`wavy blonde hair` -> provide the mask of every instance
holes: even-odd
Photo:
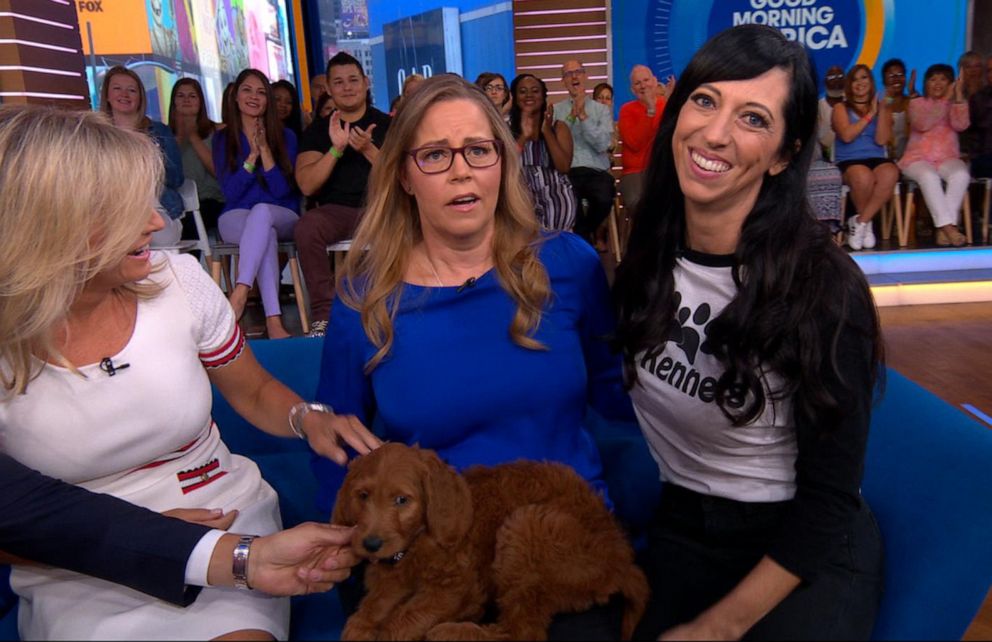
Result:
[[[94,276],[118,264],[140,236],[149,219],[164,170],[161,155],[150,138],[140,133],[117,128],[102,114],[19,105],[0,107],[0,202],[3,208],[0,224],[0,382],[9,394],[22,394],[41,368],[32,355],[43,355],[73,369],[54,344],[54,329],[66,319],[71,305]],[[140,296],[151,296],[159,289],[129,284],[126,289]]]
[[[389,353],[394,337],[394,322],[400,301],[404,276],[412,248],[423,238],[416,200],[401,187],[400,178],[405,173],[409,150],[425,113],[433,105],[444,101],[467,100],[477,105],[488,121],[495,138],[503,143],[500,190],[495,211],[495,230],[492,242],[493,263],[499,282],[518,306],[508,332],[512,341],[525,348],[539,350],[545,347],[533,337],[539,326],[543,309],[550,297],[549,276],[536,254],[540,239],[539,224],[527,189],[522,180],[516,143],[494,105],[481,89],[454,75],[445,74],[426,79],[393,121],[370,176],[367,207],[352,243],[356,251],[349,252],[336,283],[344,304],[360,312],[364,332],[377,350],[366,366],[366,372],[373,370]]]

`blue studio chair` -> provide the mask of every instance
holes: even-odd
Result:
[[[890,370],[885,398],[874,410],[863,491],[878,518],[886,549],[885,591],[873,639],[960,639],[980,607],[992,581],[992,510],[992,432],[904,377]],[[279,493],[285,526],[305,521],[327,519],[312,506],[316,485],[309,468],[309,452],[302,441],[271,437],[249,426],[215,393],[214,416],[229,447],[256,460],[264,476]],[[635,531],[648,520],[658,489],[656,470],[635,426],[606,422],[594,416],[589,424],[603,455],[607,482],[619,516]],[[312,339],[289,339],[276,341],[253,341],[252,347],[263,366],[307,400],[314,397],[321,355],[321,341]],[[335,591],[325,594],[293,598],[291,640],[333,639],[339,637],[344,620]],[[0,620],[0,640],[16,640],[16,609],[0,590],[0,610],[11,609]]]

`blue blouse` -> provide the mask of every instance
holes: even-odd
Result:
[[[227,135],[222,131],[213,135],[212,153],[218,180],[224,193],[225,203],[224,212],[234,209],[249,209],[260,203],[270,203],[298,212],[300,205],[300,196],[295,187],[283,173],[278,163],[266,172],[259,161],[254,172],[250,173],[242,166],[250,152],[250,146],[244,133],[239,134],[241,151],[238,155],[236,169],[231,171],[227,162]],[[285,127],[283,133],[287,153],[291,168],[295,167],[298,146],[295,134]],[[259,178],[264,178],[264,183]]]
[[[534,337],[548,349],[530,351],[513,343],[508,330],[517,306],[499,283],[494,269],[481,276],[472,286],[442,287],[403,285],[391,353],[367,376],[363,368],[376,351],[363,331],[359,313],[335,298],[326,335],[317,399],[332,406],[338,414],[356,414],[367,426],[375,416],[381,438],[431,448],[458,470],[474,464],[490,465],[522,459],[557,461],[569,464],[606,498],[599,452],[584,423],[588,404],[605,417],[633,420],[632,406],[623,385],[620,357],[609,349],[606,339],[616,324],[608,299],[608,285],[596,251],[571,232],[546,237],[538,253],[548,272],[553,293]],[[335,462],[314,456],[313,468],[319,482],[318,507],[329,512],[344,472]]]

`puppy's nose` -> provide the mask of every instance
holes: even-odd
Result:
[[[373,553],[377,552],[381,548],[383,544],[383,540],[381,538],[374,536],[368,536],[361,541],[364,547],[368,552]]]

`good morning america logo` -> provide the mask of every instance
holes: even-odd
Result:
[[[839,65],[845,69],[851,65],[860,50],[864,33],[863,5],[856,0],[715,0],[710,11],[708,29],[711,36],[730,27],[745,24],[763,24],[779,29],[788,39],[799,42],[809,50],[821,75],[831,65]]]

